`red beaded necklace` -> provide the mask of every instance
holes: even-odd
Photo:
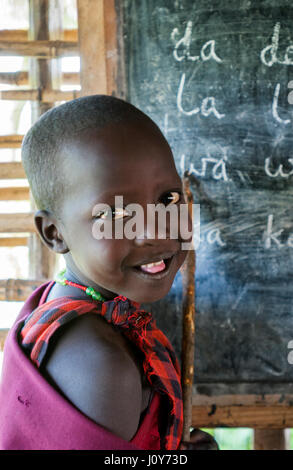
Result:
[[[56,276],[54,280],[58,283],[64,286],[67,285],[73,286],[83,290],[87,295],[91,296],[94,300],[105,301],[107,300],[98,292],[92,287],[90,286],[87,287],[68,280],[64,277],[64,272],[65,274],[66,269],[61,270]]]

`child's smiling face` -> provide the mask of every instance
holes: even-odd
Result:
[[[158,129],[147,119],[108,125],[101,130],[90,130],[77,137],[63,148],[61,156],[66,174],[69,178],[69,186],[64,199],[61,216],[63,228],[58,227],[69,251],[64,255],[67,267],[82,284],[92,286],[108,299],[118,295],[123,295],[136,302],[152,302],[164,297],[171,288],[175,275],[185,259],[188,251],[181,251],[181,240],[168,238],[168,229],[166,239],[147,238],[146,220],[147,204],[166,204],[166,197],[170,196],[170,192],[182,192],[182,182],[177,172],[170,147]],[[113,208],[116,196],[123,196],[123,204],[137,203],[142,206],[145,216],[145,224],[138,228],[140,236],[132,240],[125,237],[121,239],[95,239],[92,232],[93,224],[98,222],[92,214],[94,206],[99,203],[106,203]],[[163,258],[174,255],[164,276],[145,274],[135,266]],[[126,216],[115,221],[103,221],[106,223],[124,223],[130,218]],[[176,204],[185,204],[183,194]]]

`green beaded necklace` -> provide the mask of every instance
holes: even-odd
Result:
[[[90,296],[95,300],[101,301],[103,302],[107,300],[98,292],[92,287],[90,286],[87,287],[73,282],[66,279],[64,275],[66,271],[66,268],[65,268],[57,274],[54,280],[58,283],[64,286],[68,285],[82,289],[86,294]]]

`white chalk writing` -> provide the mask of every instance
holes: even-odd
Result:
[[[275,178],[279,176],[283,178],[287,178],[292,175],[293,175],[293,169],[291,171],[287,172],[286,173],[283,169],[283,164],[280,164],[278,168],[275,172],[272,171],[270,167],[271,165],[271,157],[269,157],[265,159],[265,164],[264,169],[265,167],[265,173],[269,176],[273,178]],[[293,159],[293,158],[289,158],[288,161],[293,168]]]
[[[226,246],[226,242],[223,241],[221,235],[221,231],[219,227],[208,228],[206,228],[211,226],[211,224],[207,224],[209,225],[204,228],[201,224],[201,232],[197,231],[194,231],[194,240],[198,247],[201,243],[207,242],[210,245],[217,245],[221,247],[222,247]]]
[[[272,113],[274,118],[280,123],[288,124],[292,121],[289,119],[283,120],[285,119],[280,118],[278,111],[278,102],[280,90],[280,84],[278,83],[275,88],[272,106]]]
[[[164,117],[164,123],[162,127],[164,135],[167,137],[168,136],[170,132],[177,132],[178,130],[177,128],[173,127],[169,127],[169,115],[166,113]]]
[[[182,98],[184,90],[186,74],[183,72],[180,82],[177,95],[177,107],[179,111],[183,114],[187,116],[191,116],[196,114],[200,112],[203,116],[208,117],[212,113],[218,119],[222,119],[225,115],[218,112],[216,108],[216,102],[214,97],[208,97],[204,98],[202,102],[200,107],[196,107],[189,111],[186,111],[183,107],[182,102]]]
[[[207,171],[209,167],[213,167],[211,173],[213,179],[218,180],[229,181],[226,168],[226,164],[227,158],[226,149],[221,149],[223,153],[223,157],[219,158],[209,156],[205,157],[201,157],[201,169],[199,170],[195,169],[193,163],[190,164],[188,171],[187,170],[188,175],[194,174],[195,176],[204,177],[207,175]],[[181,155],[181,161],[180,166],[182,174],[184,174],[185,168],[185,155]]]
[[[288,349],[292,349],[292,351],[289,352],[287,358],[289,364],[292,365],[293,365],[293,344],[293,340],[290,340],[288,343],[287,347]]]
[[[281,234],[283,232],[283,228],[273,234],[273,215],[271,214],[269,215],[268,216],[267,227],[264,234],[264,245],[266,249],[271,248],[272,242],[273,241],[279,248],[283,246],[281,242],[278,238]]]
[[[288,95],[288,100],[289,104],[293,104],[293,91],[290,91]],[[291,80],[288,84],[288,88],[290,89],[293,88],[293,80]]]
[[[262,50],[260,56],[261,60],[263,64],[269,67],[276,63],[284,65],[293,65],[293,44],[290,44],[286,49],[283,60],[280,60],[277,56],[279,46],[280,24],[279,22],[275,24],[272,38],[271,43]]]
[[[280,238],[285,229],[281,228],[280,230],[274,231],[273,230],[273,214],[269,214],[268,217],[267,222],[267,226],[264,232],[264,246],[267,250],[273,246],[274,246],[278,248],[287,247],[293,248],[293,233],[289,235],[286,241],[281,241]]]
[[[221,238],[221,233],[219,228],[216,228],[209,231],[208,230],[207,237],[207,242],[210,244],[216,244],[220,246],[226,246],[226,244]]]
[[[192,21],[188,21],[184,34],[182,38],[178,40],[177,39],[180,34],[178,28],[174,28],[171,34],[171,39],[175,45],[173,53],[175,60],[180,62],[186,59],[187,60],[195,62],[201,59],[203,61],[214,60],[217,62],[221,63],[222,59],[216,54],[215,49],[215,40],[209,40],[202,46],[200,51],[200,55],[192,55],[190,51],[192,34],[192,29],[193,25]]]

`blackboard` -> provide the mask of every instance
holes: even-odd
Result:
[[[290,0],[241,1],[217,0],[123,0],[123,27],[127,99],[151,116],[163,131],[172,148],[179,174],[188,171],[195,203],[200,204],[201,241],[197,250],[196,291],[196,323],[195,382],[200,391],[215,390],[216,384],[224,393],[289,391],[293,376],[293,365],[289,360],[293,337],[293,93],[293,11]],[[155,304],[143,305],[154,313],[158,323],[173,343],[179,356],[181,345],[181,275],[179,271],[169,295]]]

